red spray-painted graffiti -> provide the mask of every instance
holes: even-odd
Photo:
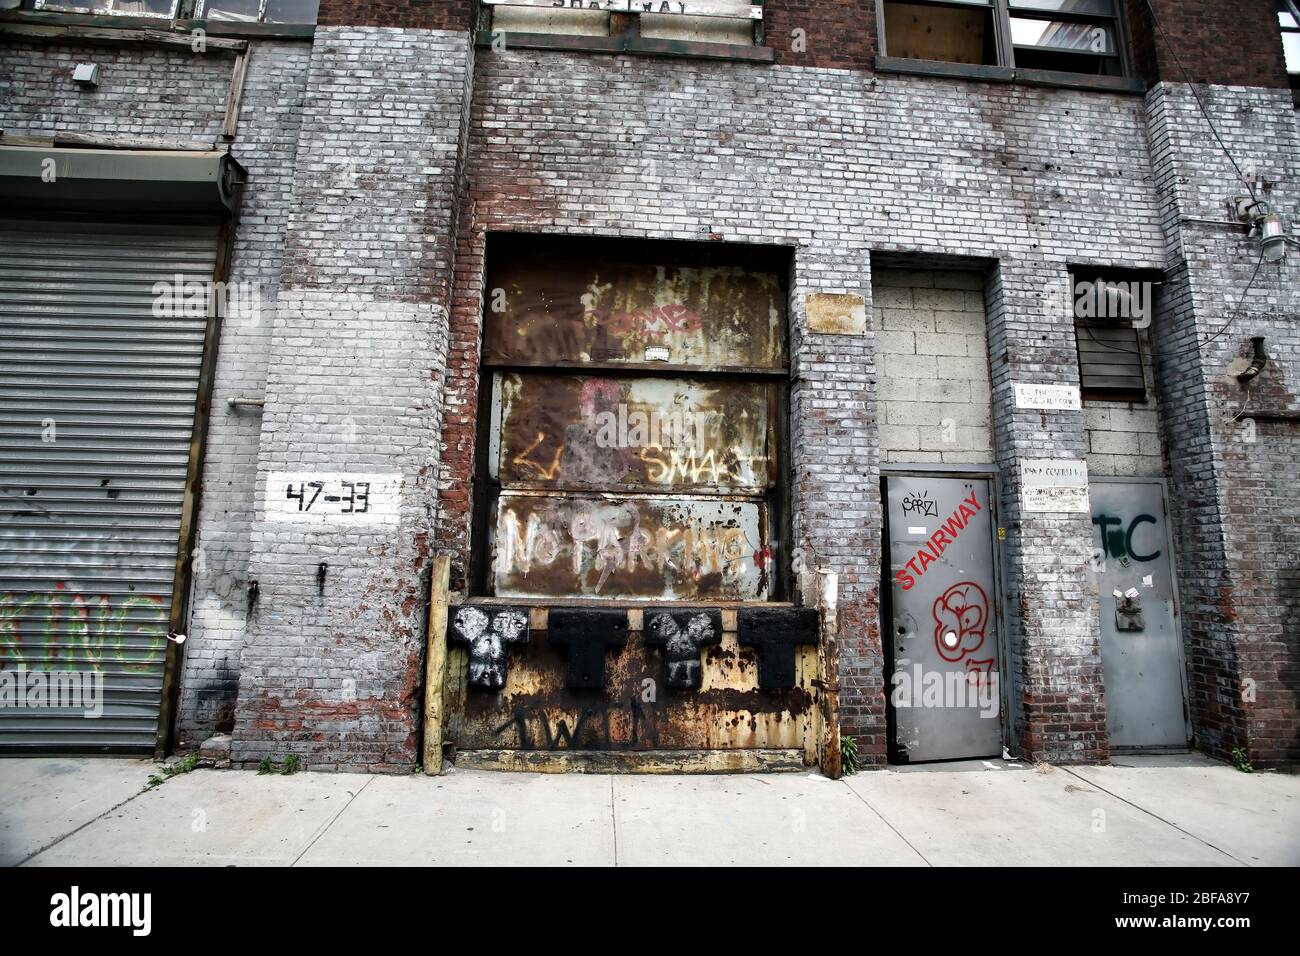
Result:
[[[921,547],[913,558],[908,561],[905,569],[896,573],[896,580],[905,592],[916,585],[916,579],[924,575],[930,565],[939,561],[946,548],[955,542],[960,534],[967,526],[969,522],[981,509],[976,493],[972,492],[969,496],[965,497],[950,519],[939,527],[926,544]]]
[[[941,658],[951,663],[964,662],[968,671],[991,672],[993,658],[977,659],[972,656],[984,646],[986,629],[989,619],[988,601],[984,590],[975,582],[960,582],[947,589],[934,603],[933,614],[936,625],[934,633],[936,647]]]

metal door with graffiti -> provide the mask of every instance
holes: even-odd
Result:
[[[980,477],[892,476],[886,478],[888,508],[886,524],[891,582],[888,623],[892,665],[888,690],[893,724],[892,753],[899,763],[994,756],[1002,753],[1001,663],[998,638],[991,481]]]
[[[1095,533],[1093,571],[1100,592],[1100,631],[1110,743],[1117,749],[1180,749],[1188,746],[1189,734],[1186,707],[1186,686],[1171,543],[1162,481],[1151,479],[1095,479],[1089,484]]]

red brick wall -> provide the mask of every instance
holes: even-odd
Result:
[[[1151,0],[1165,37],[1155,30],[1147,0],[1126,0],[1136,64],[1140,74],[1149,81],[1187,82],[1178,62],[1195,83],[1283,88],[1289,86],[1283,58],[1281,38],[1272,0]]]
[[[876,0],[768,0],[764,5],[766,44],[776,50],[778,63],[813,67],[870,70],[876,49]]]
[[[416,28],[446,30],[470,30],[471,18],[475,4],[474,0],[321,0],[318,21],[320,26],[354,26]]]

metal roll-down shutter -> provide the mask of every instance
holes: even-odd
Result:
[[[0,672],[9,672],[9,706],[0,706],[0,750],[152,751],[156,743],[173,591],[207,324],[206,314],[157,314],[157,283],[212,281],[218,254],[218,225],[170,225],[0,220]],[[67,675],[102,674],[102,715],[86,717],[93,695],[72,708],[47,706],[56,675],[67,685]],[[26,706],[15,706],[18,676],[24,677]],[[32,689],[45,684],[47,699],[32,706]]]

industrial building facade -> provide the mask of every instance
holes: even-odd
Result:
[[[533,769],[840,769],[842,741],[866,764],[1016,755],[1053,762],[1103,761],[1123,749],[1198,750],[1275,767],[1300,756],[1300,419],[1296,223],[1300,14],[1288,2],[1192,0],[672,0],[20,2],[0,12],[0,653],[12,697],[0,710],[0,749],[160,752],[227,734],[235,766],[297,755],[310,770],[436,771],[443,755],[472,766]],[[102,674],[102,714],[52,705],[56,675]]]

